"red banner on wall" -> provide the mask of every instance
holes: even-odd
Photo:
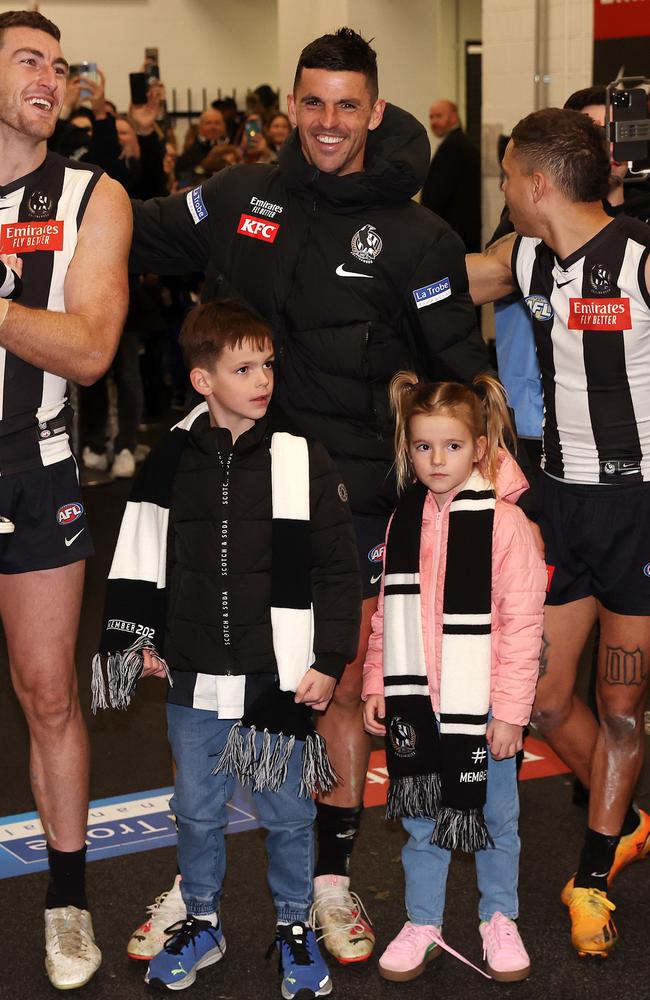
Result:
[[[594,0],[594,40],[650,36],[650,0]]]

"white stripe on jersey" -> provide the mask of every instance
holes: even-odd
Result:
[[[648,308],[643,301],[632,297],[631,302],[632,330],[624,332],[625,356],[626,369],[642,450],[641,470],[644,481],[650,481],[650,407],[649,403],[650,331]],[[630,238],[627,245],[624,259],[619,278],[619,283],[623,288],[638,287],[639,265],[646,247]]]

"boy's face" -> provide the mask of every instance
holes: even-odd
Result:
[[[254,422],[264,416],[268,407],[273,389],[273,367],[274,355],[272,342],[267,342],[261,351],[252,341],[244,341],[240,347],[225,347],[211,371],[200,367],[192,369],[190,376],[194,388],[207,399],[212,424],[231,430],[234,440],[252,426]]]

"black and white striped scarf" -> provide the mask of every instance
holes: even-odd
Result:
[[[475,470],[462,490],[451,500],[443,604],[443,626],[439,725],[434,714],[429,693],[423,637],[419,571],[422,518],[427,489],[418,481],[404,493],[393,518],[387,541],[384,588],[384,648],[383,655],[387,734],[386,740],[389,777],[388,816],[427,816],[436,819],[432,842],[443,848],[476,851],[491,842],[483,814],[487,782],[487,747],[485,738],[490,697],[491,635],[492,531],[496,499],[492,485]]]
[[[271,438],[272,538],[271,615],[273,642],[280,684],[269,689],[233,727],[227,749],[215,768],[228,770],[258,787],[278,785],[296,739],[304,740],[303,765],[304,794],[330,790],[335,781],[322,738],[315,733],[308,708],[294,705],[292,693],[315,658],[313,651],[314,627],[309,556],[310,492],[309,455],[306,438],[286,433],[274,433]],[[175,477],[193,422],[209,411],[203,402],[178,423],[152,452],[136,480],[125,509],[107,585],[102,639],[92,664],[92,709],[129,706],[143,667],[143,650],[148,648],[163,656],[167,597],[167,549],[170,511]],[[267,754],[254,761],[254,740],[244,741],[240,734],[241,725],[264,730]],[[270,752],[270,733],[281,734]],[[103,658],[106,662],[106,682],[103,670]]]

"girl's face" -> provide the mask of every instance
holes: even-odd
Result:
[[[466,423],[456,417],[446,414],[426,415],[418,414],[410,419],[408,453],[417,477],[432,493],[439,508],[468,480],[475,464],[484,457],[486,446],[486,438],[482,436],[475,441]]]

